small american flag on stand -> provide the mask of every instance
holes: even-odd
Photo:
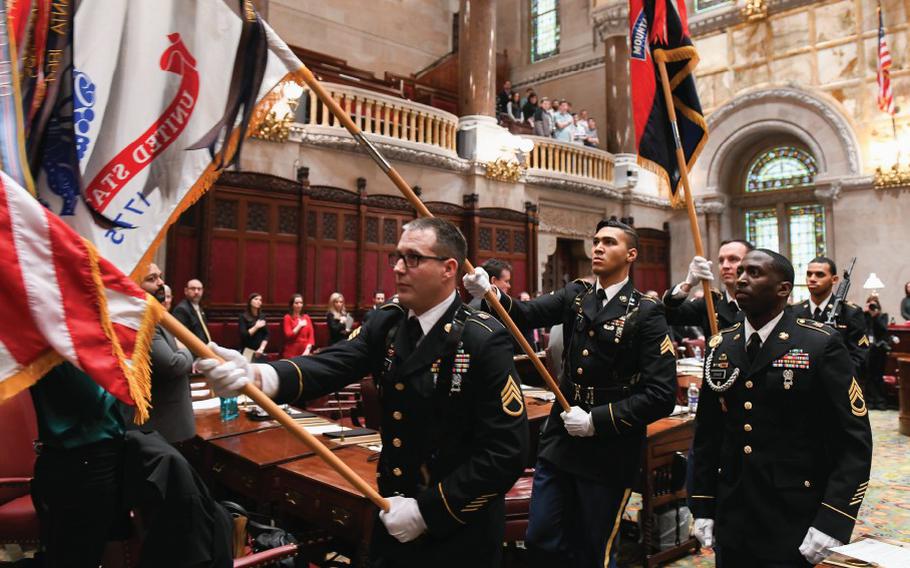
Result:
[[[0,299],[0,404],[33,384],[64,359],[79,367],[102,387],[123,402],[136,406],[136,421],[142,423],[148,416],[150,392],[149,350],[155,326],[160,318],[158,303],[96,252],[93,245],[81,237],[6,174],[0,170]]]
[[[879,21],[878,36],[879,41],[877,74],[878,84],[878,93],[877,98],[879,109],[892,116],[896,115],[891,84],[890,72],[892,61],[886,38],[881,5],[879,4],[877,9]]]

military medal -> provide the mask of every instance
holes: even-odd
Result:
[[[435,388],[437,382],[439,371],[439,367],[442,359],[437,359],[432,363],[431,367],[431,371],[433,383]]]
[[[794,374],[792,369],[785,369],[783,372],[783,385],[785,390],[788,390],[792,387],[793,383]]]
[[[461,392],[462,379],[462,375],[468,372],[470,364],[470,354],[464,352],[463,345],[460,343],[455,356],[452,372],[453,372],[450,390],[450,394]]]
[[[773,367],[789,369],[809,369],[810,365],[809,354],[802,349],[792,349],[780,358],[772,362],[771,365]]]

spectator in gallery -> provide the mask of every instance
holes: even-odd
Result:
[[[599,147],[599,140],[597,131],[596,122],[594,118],[588,118],[587,136],[584,140],[584,145],[590,147]]]
[[[329,345],[334,344],[346,338],[350,333],[353,326],[353,319],[348,313],[345,308],[345,301],[343,295],[338,292],[333,292],[329,298],[328,311],[326,315],[326,320],[329,330]]]
[[[253,361],[264,361],[269,334],[265,317],[262,311],[262,295],[254,292],[248,298],[245,311],[238,317],[238,326],[242,352],[248,349],[253,351]]]
[[[563,99],[559,104],[558,111],[554,118],[554,127],[555,129],[554,136],[557,140],[571,143],[574,131],[574,120],[572,116],[569,112],[569,103]]]
[[[164,284],[162,288],[162,294],[161,303],[165,310],[170,311],[172,305],[173,297],[172,289],[168,284]]]
[[[510,120],[515,123],[522,123],[524,120],[520,98],[520,93],[516,91],[511,93],[510,100],[507,104],[507,109],[506,107],[507,114]]]
[[[285,340],[282,357],[289,358],[301,355],[309,355],[315,343],[315,337],[311,318],[303,310],[303,298],[301,294],[295,294],[290,298],[288,313],[283,316],[283,329]]]
[[[544,137],[551,137],[553,130],[553,123],[552,104],[549,98],[543,96],[533,118],[533,131],[534,135]]]
[[[523,109],[524,107],[532,95],[535,95],[533,88],[528,87],[530,88],[527,88],[524,96],[522,96],[520,102]]]
[[[506,108],[511,98],[512,88],[511,81],[505,80],[502,90],[498,93],[496,106],[497,114],[504,114],[507,112]]]
[[[910,321],[910,282],[905,283],[905,298],[901,302],[901,307],[900,311],[902,316],[905,321]]]
[[[527,101],[522,105],[522,112],[524,119],[529,125],[533,126],[535,117],[538,109],[538,98],[535,93],[531,92],[528,97]]]
[[[511,276],[512,267],[510,263],[496,258],[490,258],[482,264],[482,268],[486,271],[490,279],[490,283],[502,293],[507,295],[511,287]],[[482,298],[475,298],[469,305],[478,309],[481,307]]]

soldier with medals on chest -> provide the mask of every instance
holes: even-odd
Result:
[[[839,280],[836,265],[832,259],[821,256],[815,258],[807,265],[806,282],[810,295],[808,300],[790,307],[796,317],[813,320],[820,323],[826,323],[834,307],[834,286]],[[866,332],[866,323],[863,310],[854,304],[844,301],[835,320],[835,327],[847,347],[857,378],[864,373],[870,345]]]
[[[278,402],[297,404],[338,390],[368,374],[376,381],[382,408],[382,446],[377,475],[380,494],[389,498],[391,510],[381,512],[373,531],[370,565],[383,568],[438,566],[499,566],[505,523],[504,496],[524,470],[528,445],[528,424],[508,331],[496,320],[463,304],[456,292],[456,280],[467,249],[463,235],[453,224],[434,218],[421,218],[406,224],[395,253],[389,256],[396,278],[397,297],[377,310],[367,323],[343,341],[312,356],[303,356],[262,365],[250,365],[236,352],[214,346],[224,364],[211,359],[199,363],[218,396],[230,395],[250,380]]]
[[[704,370],[704,382],[698,407],[694,445],[694,491],[690,496],[696,535],[703,545],[719,549],[718,566],[725,568],[803,568],[816,565],[829,554],[829,549],[849,541],[869,480],[872,452],[872,437],[865,402],[846,349],[836,331],[814,320],[797,318],[786,306],[793,287],[794,274],[792,264],[780,254],[762,248],[749,252],[740,266],[735,295],[745,317],[709,340]]]
[[[622,514],[639,471],[647,424],[671,414],[677,388],[674,350],[661,304],[633,289],[628,272],[638,253],[638,234],[632,227],[613,219],[599,222],[593,239],[592,268],[597,279],[594,286],[578,279],[557,292],[522,303],[500,293],[501,302],[521,329],[564,324],[564,360],[561,390],[572,406],[566,413],[556,404],[541,432],[540,449],[535,471],[526,542],[531,565],[589,568],[615,565],[615,540]],[[480,297],[491,287],[484,273],[464,277],[465,288],[475,297]]]
[[[673,326],[696,325],[701,327],[706,336],[710,334],[710,327],[705,299],[702,298],[686,301],[690,291],[704,280],[713,281],[712,263],[701,256],[695,256],[690,264],[686,280],[678,284],[664,294],[662,300],[666,309],[668,323]],[[755,248],[749,241],[737,240],[722,241],[718,254],[718,266],[723,287],[722,292],[713,292],[716,315],[719,329],[727,328],[734,323],[740,310],[735,298],[734,290],[739,264],[748,252]]]

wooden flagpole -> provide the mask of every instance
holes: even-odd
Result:
[[[366,137],[358,126],[353,122],[349,116],[322,86],[309,69],[304,65],[295,73],[296,77],[303,81],[364,148],[367,153],[390,179],[422,217],[434,217],[409,185]],[[558,402],[565,411],[569,410],[570,406],[557,384],[500,302],[495,292],[491,289],[484,297],[497,313],[504,324],[531,360],[535,368],[555,395]],[[466,259],[462,267],[467,273],[474,274],[474,266]]]
[[[388,511],[390,506],[388,501],[314,436],[292,418],[264,393],[252,383],[247,383],[241,392],[250,398],[258,405],[327,463],[355,488],[383,510]],[[155,305],[161,314],[160,324],[199,357],[221,360],[209,347],[155,301]]]
[[[667,71],[664,50],[657,49],[652,52],[654,59],[658,66],[665,101],[673,134],[676,156],[681,179],[685,193],[687,210],[696,251],[696,255],[705,257],[704,249],[689,181],[687,165],[679,133],[676,111]],[[718,334],[718,327],[713,297],[710,282],[702,281],[710,329],[712,336]]]

